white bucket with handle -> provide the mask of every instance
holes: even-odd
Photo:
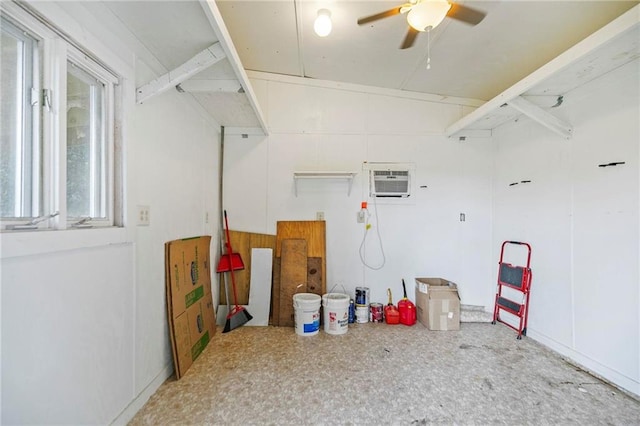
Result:
[[[315,335],[318,333],[320,326],[320,316],[321,296],[311,293],[298,293],[293,296],[294,317],[296,334],[303,336],[310,336]]]
[[[323,313],[324,331],[329,334],[335,335],[344,334],[348,331],[348,313],[350,301],[349,295],[340,293],[328,293],[322,296]]]

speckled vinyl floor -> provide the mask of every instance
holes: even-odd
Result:
[[[418,323],[414,327],[370,323],[351,325],[346,335],[328,335],[321,330],[316,336],[297,336],[293,328],[261,327],[241,327],[223,335],[219,326],[212,342],[182,379],[169,378],[131,421],[130,425],[180,425],[191,424],[230,425],[324,425],[347,424],[388,425],[434,424],[575,425],[640,425],[640,402],[566,362],[554,353],[527,337],[517,341],[514,331],[501,324],[463,323],[460,331],[437,332],[428,330]]]

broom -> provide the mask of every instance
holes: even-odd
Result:
[[[223,333],[226,333],[245,324],[253,318],[246,309],[238,304],[237,293],[233,267],[229,270],[231,277],[234,300],[234,307],[228,312]],[[232,258],[233,253],[230,241],[226,209],[224,212],[227,253],[230,259]]]

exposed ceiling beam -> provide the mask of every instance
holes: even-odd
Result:
[[[236,93],[242,93],[243,90],[241,85],[238,80],[234,79],[230,80],[203,80],[199,79],[197,80],[191,79],[181,83],[177,86],[178,90],[191,93],[213,92]]]
[[[255,94],[249,81],[247,74],[242,66],[242,63],[231,39],[231,37],[225,25],[219,10],[214,0],[199,0],[202,7],[218,39],[228,56],[228,60],[237,77],[245,91],[246,96],[265,135],[269,134],[265,118],[260,107]]]
[[[539,123],[562,136],[566,139],[571,139],[573,128],[556,117],[529,101],[520,96],[516,97],[507,102],[508,105],[524,114]]]
[[[504,104],[526,93],[548,79],[550,79],[573,66],[583,66],[585,70],[590,69],[602,62],[603,66],[597,68],[598,72],[590,73],[591,80],[635,58],[633,55],[614,53],[614,57],[609,57],[600,53],[605,47],[610,46],[617,40],[629,35],[636,37],[640,23],[640,5],[637,5],[602,28],[581,41],[552,60],[478,108],[460,119],[445,129],[445,135],[449,137],[454,136],[465,129],[473,127],[500,108]]]
[[[180,66],[156,79],[136,89],[136,101],[140,104],[152,97],[168,90],[183,82],[205,69],[225,58],[226,54],[222,48],[221,43],[217,42],[196,55]]]

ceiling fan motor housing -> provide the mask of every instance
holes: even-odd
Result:
[[[425,31],[429,28],[434,28],[442,22],[446,16],[452,5],[445,0],[425,0],[413,6],[407,15],[407,21],[411,27],[419,31]]]

